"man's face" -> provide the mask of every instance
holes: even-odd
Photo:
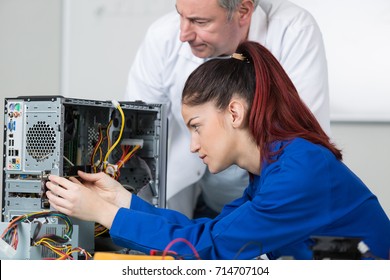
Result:
[[[180,40],[183,42],[188,42],[194,55],[201,58],[212,57],[231,54],[235,51],[243,36],[238,19],[238,12],[235,12],[232,19],[228,20],[227,10],[219,6],[218,0],[176,0],[176,9],[180,16]]]

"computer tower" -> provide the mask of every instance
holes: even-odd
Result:
[[[4,123],[4,133],[2,222],[10,222],[14,217],[33,212],[53,210],[45,195],[46,189],[45,185],[48,175],[73,176],[80,170],[93,173],[103,171],[116,179],[130,191],[157,207],[165,207],[166,197],[166,167],[167,127],[166,104],[147,104],[143,102],[124,102],[91,100],[53,96],[30,97],[5,98]],[[73,219],[74,223],[78,225],[78,244],[88,250],[94,251],[94,234],[95,226],[88,223]]]

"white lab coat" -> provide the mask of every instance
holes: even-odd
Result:
[[[190,153],[190,135],[181,116],[181,96],[185,81],[191,72],[205,60],[194,56],[188,44],[179,41],[179,32],[180,21],[178,13],[175,11],[161,18],[151,25],[147,32],[144,40],[137,53],[129,74],[127,91],[125,96],[126,100],[141,100],[147,102],[167,103],[169,107],[168,111],[169,127],[167,181],[167,199],[171,198],[180,191],[200,179],[204,173],[206,167],[196,154]],[[280,62],[296,86],[301,97],[315,115],[326,132],[330,133],[328,81],[326,57],[321,33],[316,23],[310,14],[290,2],[281,0],[266,0],[260,2],[252,17],[248,39],[260,43],[269,49]],[[225,193],[229,192],[224,185]]]

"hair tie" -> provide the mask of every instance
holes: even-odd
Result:
[[[248,63],[249,63],[249,60],[242,54],[238,53],[234,53],[229,57],[239,60],[244,61]]]
[[[242,55],[244,54],[237,53],[233,53],[231,56],[231,58],[233,58],[244,61],[245,59],[246,61],[246,57]]]
[[[247,57],[246,57],[242,54],[238,53],[234,53],[231,55],[229,55],[214,57],[210,59],[230,59],[232,58],[242,61],[249,63],[250,63],[250,62]]]

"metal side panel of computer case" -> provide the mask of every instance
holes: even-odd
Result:
[[[166,198],[167,117],[165,104],[147,104],[143,102],[119,102],[123,114],[109,101],[78,99],[59,96],[5,98],[4,123],[4,131],[2,222],[7,223],[14,217],[28,213],[53,210],[47,200],[45,183],[49,174],[64,176],[72,176],[77,174],[77,169],[89,172],[100,172],[106,162],[105,172],[113,176],[130,191],[157,207],[165,208]],[[88,250],[94,250],[94,224],[72,219],[79,227],[78,244]],[[142,146],[129,157],[124,157],[137,145]],[[109,152],[114,144],[117,143],[116,148]]]

